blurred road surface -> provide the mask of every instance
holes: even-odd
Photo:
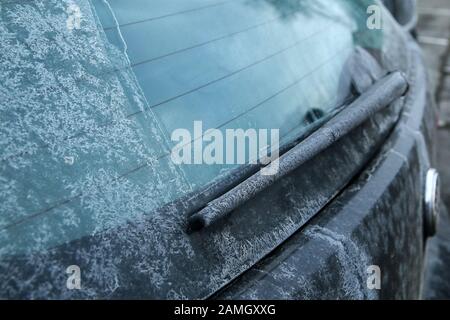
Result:
[[[419,22],[418,26],[419,42],[423,50],[426,61],[428,66],[430,81],[435,90],[435,95],[439,110],[439,118],[440,128],[437,139],[438,150],[437,165],[441,175],[442,185],[442,199],[450,209],[450,0],[419,0],[418,4]]]
[[[437,160],[436,165],[441,175],[442,188],[441,186],[442,198],[446,207],[450,209],[450,0],[418,0],[419,21],[417,30],[418,34],[418,40],[423,50],[428,69],[429,78],[435,92],[435,97],[439,110],[439,129],[436,143],[438,147]],[[429,241],[427,250],[428,260],[424,294],[424,298],[433,299],[450,299],[450,216],[447,210],[443,208],[437,236]]]

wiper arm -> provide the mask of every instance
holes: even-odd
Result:
[[[300,143],[284,154],[279,159],[279,171],[273,175],[264,175],[259,171],[232,189],[216,199],[210,202],[202,210],[188,218],[189,226],[192,231],[197,231],[213,224],[229,214],[238,207],[254,197],[262,191],[326,149],[343,137],[362,124],[372,116],[389,105],[407,92],[408,82],[401,72],[394,72],[380,79],[370,88],[323,126]]]

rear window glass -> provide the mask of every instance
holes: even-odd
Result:
[[[200,120],[204,129],[278,129],[281,146],[311,129],[311,112],[320,117],[331,113],[352,95],[348,64],[357,45],[372,51],[383,50],[383,32],[367,29],[367,8],[374,1],[326,0],[189,0],[138,0],[18,1],[8,0],[0,2],[0,255],[24,254],[54,246],[119,225],[142,215],[148,215],[158,208],[187,194],[199,191],[208,184],[225,176],[241,164],[177,165],[171,159],[171,152],[176,144],[171,135],[178,128],[194,132],[194,123]]]

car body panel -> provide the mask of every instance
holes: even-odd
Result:
[[[380,152],[356,179],[332,202],[301,230],[270,256],[216,296],[216,298],[237,299],[418,299],[423,297],[426,236],[424,231],[423,212],[424,180],[434,152],[433,138],[435,131],[435,108],[429,95],[426,73],[419,49],[411,40],[412,69],[409,75],[410,86],[401,119]],[[381,273],[381,290],[367,287],[371,266],[379,266]]]

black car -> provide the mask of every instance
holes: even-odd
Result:
[[[41,299],[207,299],[416,299],[423,296],[426,242],[436,231],[439,202],[438,173],[433,169],[436,114],[421,53],[414,39],[413,6],[391,14],[381,1],[365,0],[7,0],[0,2],[0,298]]]

